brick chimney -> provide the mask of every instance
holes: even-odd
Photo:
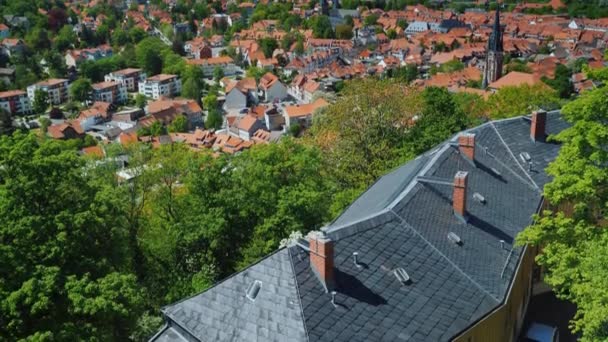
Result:
[[[547,112],[543,110],[539,110],[532,113],[531,123],[531,127],[530,136],[533,141],[545,141],[546,133],[546,120]]]
[[[322,283],[327,292],[333,290],[334,286],[334,242],[329,238],[320,234],[309,237],[310,257],[310,264],[313,271]]]
[[[454,213],[458,218],[462,219],[466,219],[466,205],[467,189],[467,185],[468,173],[463,171],[458,171],[454,177],[453,200],[453,207]]]
[[[475,133],[463,133],[458,137],[458,141],[459,149],[460,153],[471,161],[475,161]]]

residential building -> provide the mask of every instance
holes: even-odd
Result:
[[[49,126],[47,131],[47,135],[51,137],[51,138],[65,140],[66,139],[74,139],[83,137],[84,132],[77,121],[67,121],[59,124],[54,124]]]
[[[253,137],[254,133],[261,129],[265,129],[263,121],[259,120],[255,115],[248,114],[238,118],[237,119],[234,124],[234,127],[231,128],[231,133],[233,132],[237,134],[239,138],[243,139],[245,141],[250,141]]]
[[[8,91],[0,92],[0,107],[12,115],[21,115],[30,114],[32,111],[30,99],[28,97],[26,92],[19,90],[12,90]]]
[[[118,70],[104,76],[105,82],[118,82],[126,86],[127,92],[138,92],[139,88],[139,83],[144,81],[146,78],[146,73],[141,70],[143,69],[131,68],[126,69]]]
[[[499,6],[497,6],[493,30],[489,38],[484,69],[484,75],[482,83],[482,88],[486,88],[489,84],[494,82],[501,78],[502,74],[503,62],[504,55],[503,48],[503,37],[502,28],[500,24],[500,13]]]
[[[92,85],[93,90],[92,97],[94,101],[106,102],[111,103],[117,104],[121,104],[126,102],[128,98],[127,89],[125,85],[119,82],[108,81],[104,82],[96,83]]]
[[[191,65],[195,65],[200,67],[205,77],[212,77],[215,69],[220,68],[223,72],[225,76],[235,75],[237,69],[232,58],[228,56],[221,56],[219,57],[206,58],[198,59],[188,59],[187,64]]]
[[[308,103],[312,101],[314,94],[318,92],[320,87],[319,83],[303,75],[297,75],[292,81],[291,85],[288,89],[288,94],[300,101],[304,103]]]
[[[308,127],[312,124],[312,120],[314,113],[319,109],[328,106],[328,102],[322,98],[318,98],[317,100],[311,103],[299,105],[289,106],[284,107],[285,126],[288,128],[292,125],[297,123],[302,127]]]
[[[211,45],[202,37],[198,37],[186,42],[184,45],[184,51],[190,56],[195,59],[202,59],[211,58],[213,53]]]
[[[490,122],[461,133],[379,179],[330,224],[305,237],[288,239],[284,246],[252,265],[198,294],[162,308],[166,324],[150,341],[402,341],[485,341],[508,342],[517,340],[536,281],[534,261],[536,247],[516,245],[515,238],[531,222],[533,215],[544,208],[542,189],[551,179],[543,170],[559,154],[560,144],[545,141],[546,135],[558,133],[568,126],[557,113],[538,112],[530,116]]]
[[[429,23],[420,21],[415,21],[411,23],[410,23],[406,29],[405,32],[407,35],[411,35],[416,34],[421,32],[425,32],[430,30],[430,26]]]
[[[251,104],[257,104],[258,100],[256,82],[254,78],[247,78],[237,81],[225,78],[221,82],[225,84],[225,95],[224,109],[240,109],[248,107]]]
[[[157,99],[160,97],[172,97],[178,95],[181,91],[181,82],[180,78],[176,75],[164,74],[159,74],[148,78],[144,80],[139,82],[139,93],[144,95],[153,99]]]
[[[26,46],[22,39],[14,38],[3,38],[5,39],[1,40],[0,47],[0,53],[2,53],[9,57],[17,53],[17,54],[22,52],[25,50]]]
[[[9,84],[15,80],[15,69],[13,68],[4,68],[0,67],[0,82],[2,82],[8,85]]]
[[[102,45],[95,48],[91,48],[76,50],[70,50],[66,52],[65,57],[65,62],[68,67],[78,67],[80,63],[87,60],[90,61],[96,61],[100,59],[112,56],[112,48],[108,45]]]
[[[166,125],[172,123],[175,118],[180,115],[185,115],[188,120],[190,128],[192,128],[201,126],[203,122],[202,117],[202,109],[195,100],[174,99],[176,100],[163,99],[151,102],[149,102],[146,111],[148,115],[143,121],[153,119],[153,121],[159,121]]]
[[[77,120],[81,128],[85,132],[91,130],[93,126],[101,123],[108,120],[110,117],[110,113],[111,103],[107,102],[95,102],[91,107],[80,112]]]
[[[7,25],[0,23],[0,40],[4,39],[9,37],[10,33],[10,29]]]
[[[49,100],[49,104],[54,105],[58,105],[63,103],[68,100],[68,79],[47,79],[49,80],[42,81],[30,86],[28,86],[27,91],[28,96],[32,104],[35,99],[35,91],[40,90],[47,92]]]
[[[287,87],[281,82],[277,76],[269,72],[260,79],[259,83],[260,97],[266,102],[277,102],[283,100],[287,95]]]
[[[491,83],[486,87],[490,90],[496,91],[504,87],[514,86],[518,86],[526,84],[532,86],[538,84],[544,84],[541,79],[538,75],[521,72],[513,71],[494,82]]]

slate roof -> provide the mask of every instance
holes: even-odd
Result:
[[[559,151],[559,145],[549,142],[533,142],[530,138],[530,121],[529,116],[485,123],[466,132],[476,133],[475,164],[462,156],[457,145],[457,136],[381,178],[323,231],[334,241],[335,280],[337,293],[334,307],[331,298],[311,268],[307,248],[300,244],[281,249],[258,263],[198,295],[163,309],[168,324],[152,341],[181,341],[180,329],[185,329],[189,340],[212,341],[449,341],[503,303],[516,271],[524,248],[513,246],[514,236],[528,225],[542,202],[542,188],[550,179],[543,170]],[[452,201],[454,175],[458,171],[468,171],[467,202],[467,221],[454,216]],[[547,133],[556,133],[567,127],[557,112],[547,114]],[[246,296],[247,289],[256,279],[263,284],[256,300],[252,302]],[[392,273],[399,266],[412,278],[408,284],[401,284]],[[463,242],[460,246],[446,238],[449,233],[456,233]],[[518,155],[524,151],[532,157],[532,169]],[[353,261],[353,252],[359,252],[359,268]],[[474,193],[481,194],[486,201],[476,201]]]

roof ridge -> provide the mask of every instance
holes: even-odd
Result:
[[[504,140],[502,136],[495,125],[493,121],[490,125],[497,134],[501,142],[505,147],[509,153],[510,155],[515,161],[519,167],[524,173],[531,183],[538,191],[542,191],[538,185],[536,183],[521,165],[517,160],[517,159],[508,145]],[[520,116],[522,117],[518,117],[518,118],[522,118],[525,116]]]
[[[407,228],[409,229],[417,236],[427,245],[440,256],[444,259],[461,274],[468,280],[484,293],[487,295],[499,305],[502,301],[494,296],[472,278],[457,265],[449,258],[438,249],[403,218],[398,214],[391,208],[389,211]]]
[[[298,283],[296,273],[290,248],[287,248],[289,262],[293,275],[294,282],[297,295],[298,306],[300,310],[301,317],[301,321],[303,326],[307,341],[310,341],[310,339],[307,326],[301,299],[300,290],[300,284]]]

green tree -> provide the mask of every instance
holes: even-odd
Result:
[[[533,86],[527,85],[503,87],[497,92],[491,95],[488,100],[488,108],[489,116],[493,119],[499,119],[522,115],[537,109],[542,108],[548,110],[559,108],[562,103],[557,94],[554,90],[544,84],[538,84]]]
[[[220,79],[224,77],[224,73],[222,68],[216,66],[213,72],[213,76],[216,82],[219,82]]]
[[[572,72],[569,68],[562,64],[558,64],[555,71],[555,75],[553,79],[551,79],[545,76],[541,78],[544,83],[548,85],[555,90],[561,98],[569,98],[574,91],[573,85],[571,81]]]
[[[2,108],[0,108],[0,135],[4,135],[12,133],[14,129],[12,123],[12,118],[10,112],[9,112]]]
[[[409,130],[407,124],[418,112],[422,106],[418,92],[392,80],[382,81],[369,79],[347,82],[336,102],[315,115],[311,131],[314,143],[323,151],[326,167],[343,189],[364,189],[387,171],[414,156],[404,149],[403,143]]]
[[[47,92],[41,89],[37,89],[34,94],[34,100],[32,106],[33,111],[38,114],[44,114],[48,108],[49,104],[49,97]]]
[[[299,56],[303,55],[305,50],[304,47],[304,45],[303,38],[299,37],[298,38],[296,42],[296,45],[294,49],[295,54]]]
[[[205,123],[205,127],[208,129],[219,129],[222,127],[223,123],[223,118],[221,113],[217,108],[213,108],[208,111],[208,112]]]
[[[188,125],[189,127],[188,121],[185,115],[180,115],[174,119],[172,123],[168,125],[168,130],[169,132],[182,133],[188,132]]]
[[[147,98],[145,95],[138,93],[135,98],[135,103],[138,108],[143,109],[144,109],[147,104]]]
[[[0,170],[2,181],[0,188],[2,204],[0,210],[4,223],[0,229],[0,239],[2,266],[0,276],[3,280],[0,298],[3,304],[0,308],[3,324],[0,337],[7,340],[36,340],[54,338],[64,340],[124,340],[139,315],[143,296],[142,290],[137,288],[134,276],[129,273],[128,250],[124,243],[125,234],[119,213],[120,203],[106,195],[103,188],[91,183],[83,172],[84,162],[69,143],[50,140],[40,141],[36,136],[17,133],[11,137],[5,136],[0,139]]]
[[[183,82],[182,89],[182,96],[186,98],[192,99],[196,101],[200,104],[201,101],[202,91],[200,84],[195,78],[189,77]]]
[[[342,24],[338,24],[335,29],[336,33],[336,38],[339,39],[351,39],[353,35],[352,28],[353,27],[348,25]]]
[[[163,66],[163,61],[161,53],[168,48],[160,39],[153,37],[149,37],[140,41],[137,45],[135,51],[138,65],[145,70],[148,75],[155,75],[161,73]]]
[[[41,131],[46,134],[48,131],[48,127],[52,124],[51,120],[45,117],[41,117],[39,120],[40,126]]]
[[[259,40],[258,39],[258,43],[263,52],[265,57],[267,58],[271,58],[275,49],[278,48],[278,43],[276,39],[267,37]]]
[[[70,94],[73,100],[81,102],[85,102],[90,98],[92,90],[93,90],[92,85],[90,80],[84,78],[80,78],[72,83],[70,87]]]
[[[309,20],[308,25],[313,31],[313,36],[316,38],[333,38],[334,34],[329,17],[322,15],[317,15],[319,16],[314,16]]]
[[[370,14],[364,18],[364,25],[367,26],[372,26],[376,25],[379,18],[380,17],[376,14]]]
[[[608,175],[605,165],[608,159],[604,146],[608,132],[605,122],[608,117],[607,104],[608,88],[600,88],[585,93],[579,98],[563,107],[562,116],[571,126],[552,138],[562,143],[558,157],[546,170],[554,179],[544,187],[544,197],[552,211],[546,211],[536,217],[534,223],[518,236],[517,241],[521,244],[530,244],[542,247],[536,261],[545,271],[544,281],[551,286],[558,297],[576,303],[577,311],[572,326],[574,332],[581,334],[581,341],[603,341],[608,339],[608,295],[606,281],[608,274],[608,233],[605,228],[606,224],[606,215]]]
[[[130,40],[129,34],[124,30],[121,28],[116,28],[112,33],[111,40],[113,46],[120,47],[126,45]]]

